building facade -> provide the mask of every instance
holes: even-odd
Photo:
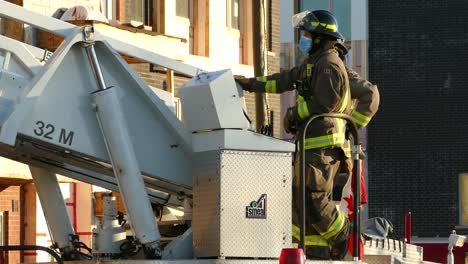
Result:
[[[468,93],[464,88],[468,82],[468,78],[463,72],[463,61],[455,58],[464,58],[467,52],[464,46],[466,36],[457,34],[468,25],[462,18],[467,5],[464,1],[427,1],[423,4],[404,1],[374,1],[321,0],[317,1],[299,1],[300,10],[326,9],[334,13],[338,18],[340,30],[351,43],[351,53],[348,57],[348,65],[377,85],[381,95],[380,109],[366,131],[368,170],[367,176],[369,201],[368,210],[369,217],[385,217],[394,224],[397,239],[404,237],[404,218],[407,211],[412,213],[412,243],[447,243],[447,238],[453,230],[466,235],[468,227],[468,169],[463,157],[467,157],[468,142],[464,136],[466,122],[461,121],[459,113],[466,113],[466,100]],[[430,250],[423,255],[430,256]]]
[[[371,123],[369,131],[369,176],[370,214],[383,216],[392,220],[399,234],[403,232],[403,215],[411,210],[413,222],[412,231],[415,242],[422,238],[438,239],[444,237],[445,243],[452,230],[465,234],[468,225],[467,172],[468,141],[465,132],[468,125],[464,116],[468,106],[465,102],[468,98],[468,77],[465,73],[465,59],[467,55],[466,45],[467,37],[466,30],[468,23],[465,19],[466,0],[416,2],[408,1],[369,1],[369,78],[378,84],[381,92],[381,108],[376,119]]]
[[[208,71],[231,69],[233,74],[254,77],[253,62],[253,22],[252,1],[246,0],[64,0],[57,1],[28,0],[8,0],[13,3],[34,11],[42,15],[60,17],[65,10],[77,10],[70,13],[69,22],[83,26],[84,20],[100,20],[92,23],[101,30],[109,30],[123,38],[134,39],[135,45],[152,48],[155,52]],[[31,244],[50,246],[51,240],[29,170],[26,165],[0,158],[0,244],[8,245]],[[91,247],[92,224],[96,215],[96,198],[100,195],[93,195],[92,185],[59,177],[60,185],[73,227],[83,243]],[[172,92],[176,106],[176,114],[182,118],[176,90],[188,80],[188,76],[133,58],[123,57],[151,88],[164,90]],[[268,74],[279,72],[279,22],[280,0],[265,0],[266,30],[266,50]],[[63,39],[11,20],[1,18],[0,33],[9,37],[53,51]],[[8,252],[7,260],[11,263],[49,261],[50,257],[40,252]],[[274,120],[274,137],[280,137],[281,125],[280,95],[269,95],[268,100],[269,110],[273,112]],[[248,113],[255,125],[254,94],[245,94]],[[84,6],[89,13],[85,19],[78,12],[77,6]]]

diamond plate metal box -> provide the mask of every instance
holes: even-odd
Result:
[[[278,258],[282,248],[291,247],[291,182],[292,178],[291,153],[256,152],[220,150],[197,153],[194,163],[193,189],[194,197],[193,224],[193,240],[195,257],[213,257],[217,258],[230,257]]]

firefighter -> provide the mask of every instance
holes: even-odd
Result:
[[[339,33],[337,20],[330,12],[322,10],[312,11],[306,11],[293,16],[293,25],[301,31],[299,47],[302,52],[307,53],[308,57],[304,63],[287,71],[271,75],[247,79],[241,76],[235,77],[244,90],[251,92],[281,93],[285,91],[297,89],[299,96],[297,105],[288,109],[283,121],[285,130],[290,133],[295,133],[311,116],[326,113],[351,113],[351,99],[349,83],[346,68],[334,46],[345,38]],[[343,259],[346,254],[351,226],[349,221],[335,206],[328,198],[333,188],[333,180],[339,169],[341,164],[347,161],[345,150],[345,140],[346,125],[344,120],[333,118],[322,118],[312,122],[307,132],[305,144],[306,156],[306,230],[305,253],[309,259],[331,259],[338,260]],[[299,178],[296,172],[293,190],[293,222],[297,223],[297,217],[300,207]],[[295,239],[299,238],[300,229],[293,225],[293,234]]]

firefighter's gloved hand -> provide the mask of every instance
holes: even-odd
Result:
[[[250,80],[249,79],[244,77],[244,76],[239,75],[235,75],[234,78],[236,82],[240,84],[243,90],[248,91],[250,92],[251,90]]]
[[[294,107],[289,107],[283,119],[283,122],[284,128],[287,133],[294,134],[297,132],[297,115],[295,114],[296,108]]]

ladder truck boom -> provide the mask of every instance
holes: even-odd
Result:
[[[293,144],[252,132],[245,114],[242,89],[236,84],[230,70],[207,72],[158,54],[163,52],[140,48],[124,40],[117,40],[88,26],[79,27],[29,11],[0,0],[0,16],[19,21],[63,37],[64,41],[53,54],[47,54],[48,60],[40,62],[42,50],[0,35],[0,155],[29,165],[53,240],[65,259],[74,260],[82,258],[78,251],[82,247],[69,222],[65,206],[56,202],[63,201],[55,174],[59,174],[121,193],[134,238],[131,242],[112,241],[112,228],[99,228],[112,243],[127,243],[132,248],[142,248],[146,259],[218,258],[277,258],[281,249],[291,246],[291,189]],[[119,52],[194,77],[179,89],[184,119],[180,121],[171,109],[166,92],[149,87],[121,57]],[[162,244],[160,228],[153,211],[153,205],[178,208],[193,216],[187,229],[167,246]],[[122,257],[122,252],[106,252],[114,254]],[[107,221],[113,225],[112,217],[106,217]],[[120,249],[109,245],[108,250]],[[104,244],[105,239],[95,239]],[[109,214],[115,211],[106,209]]]

